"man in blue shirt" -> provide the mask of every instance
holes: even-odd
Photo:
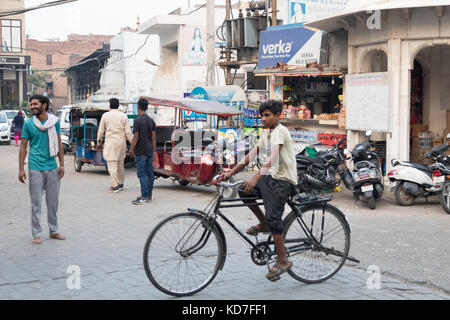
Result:
[[[33,95],[30,99],[30,108],[33,116],[26,121],[22,130],[21,145],[19,153],[19,181],[25,183],[27,177],[24,167],[24,162],[27,152],[28,142],[30,145],[30,150],[28,167],[29,171],[29,189],[31,201],[31,207],[33,244],[42,244],[41,235],[42,229],[40,225],[42,194],[45,189],[46,195],[46,200],[48,221],[48,225],[50,230],[50,239],[66,240],[58,231],[58,226],[57,215],[60,186],[60,181],[64,174],[64,157],[60,134],[60,125],[57,117],[47,113],[49,106],[49,98],[39,95]],[[56,159],[58,155],[60,165],[58,169]]]

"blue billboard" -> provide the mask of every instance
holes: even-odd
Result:
[[[313,62],[320,63],[320,55],[322,42],[323,32],[315,29],[300,26],[298,27],[275,29],[271,29],[261,32],[258,61],[258,69],[263,69],[274,66],[279,62],[291,65],[302,65]]]

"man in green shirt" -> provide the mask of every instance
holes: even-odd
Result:
[[[19,153],[19,181],[25,183],[27,176],[25,172],[24,165],[28,144],[30,144],[30,150],[28,167],[29,171],[29,189],[31,201],[31,207],[33,244],[42,244],[41,235],[42,230],[40,225],[42,194],[45,189],[46,195],[46,202],[47,208],[48,224],[50,231],[50,239],[66,240],[58,231],[58,226],[57,215],[60,186],[60,180],[64,175],[64,155],[60,135],[60,126],[58,118],[53,115],[47,113],[49,106],[49,98],[39,95],[35,95],[30,98],[30,108],[33,116],[26,121],[22,130],[21,145]],[[58,169],[56,159],[58,155],[60,165]]]

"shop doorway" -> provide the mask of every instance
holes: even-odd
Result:
[[[414,64],[411,73],[411,78],[410,119],[411,130],[410,139],[411,143],[410,148],[410,161],[427,163],[427,161],[421,161],[426,153],[434,146],[441,144],[446,141],[443,138],[450,129],[450,45],[440,45],[438,46],[426,47],[419,51],[414,58]]]
[[[414,60],[414,68],[411,73],[411,91],[410,114],[410,126],[417,125],[423,125],[423,69],[420,63],[416,60]]]

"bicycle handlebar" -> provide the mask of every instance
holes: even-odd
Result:
[[[233,183],[230,183],[222,182],[222,175],[218,175],[214,177],[212,181],[213,184],[229,188],[233,188],[244,183],[246,181],[240,180]]]

